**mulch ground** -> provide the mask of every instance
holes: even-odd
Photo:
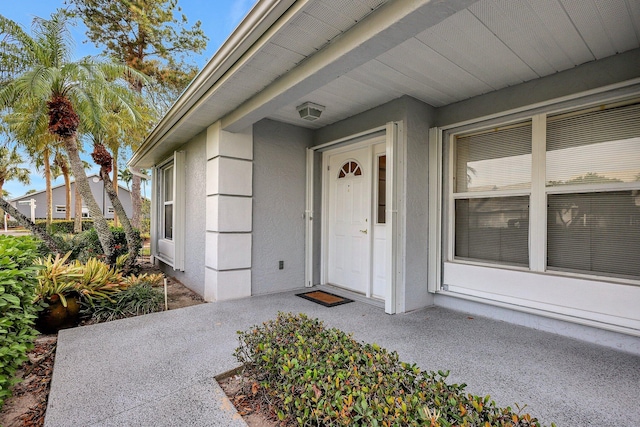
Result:
[[[57,335],[41,335],[36,340],[34,348],[28,355],[29,361],[25,362],[16,375],[24,380],[13,387],[13,397],[7,400],[0,415],[0,424],[4,427],[23,427],[42,426],[44,422],[44,416],[46,409],[55,356],[55,351],[57,340]]]
[[[241,373],[217,380],[225,393],[249,427],[289,427],[294,425],[279,421],[275,412],[259,391],[259,385]]]

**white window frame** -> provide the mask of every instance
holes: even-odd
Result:
[[[66,213],[66,206],[64,205],[56,205],[55,208],[55,212],[58,213]]]
[[[497,122],[493,120],[489,123],[481,123],[474,127],[452,128],[448,131],[442,131],[446,138],[448,146],[448,189],[447,194],[448,212],[444,220],[446,224],[447,240],[445,262],[549,274],[634,285],[640,285],[640,279],[628,279],[600,273],[565,271],[547,267],[547,200],[549,194],[564,194],[640,190],[640,182],[567,185],[551,187],[546,185],[546,126],[548,116],[570,112],[580,112],[595,106],[602,107],[602,102],[583,104],[536,114],[522,115],[515,118]],[[524,267],[491,261],[469,260],[455,257],[455,200],[462,199],[493,197],[498,196],[496,192],[473,192],[455,193],[456,154],[455,145],[456,136],[506,126],[528,120],[532,120],[532,163],[530,191],[518,190],[500,190],[500,196],[530,196],[529,217],[529,267]],[[611,107],[618,102],[627,102],[634,99],[627,96],[623,99],[608,100],[607,107]]]
[[[185,180],[185,153],[181,151],[175,151],[173,156],[153,169],[154,188],[152,206],[152,252],[154,256],[164,263],[172,266],[174,270],[184,271],[185,257]],[[173,206],[172,234],[171,238],[165,237],[165,208],[168,204]],[[170,168],[172,172],[172,201],[165,200],[165,174]]]
[[[159,183],[160,187],[160,200],[161,208],[160,223],[161,239],[173,241],[174,228],[173,213],[172,213],[171,236],[166,236],[166,210],[167,206],[171,206],[173,211],[175,192],[174,188],[175,174],[174,162],[172,161],[161,168],[161,178]],[[172,187],[171,196],[171,200],[167,200],[166,197],[167,192],[166,185],[167,182],[166,177],[170,170],[171,176]]]
[[[107,213],[112,214],[116,213],[115,212],[115,210],[113,206],[108,206],[107,209]]]
[[[380,171],[380,161],[381,157],[385,157],[385,163],[386,161],[386,152],[382,152],[374,154],[374,185],[373,183],[374,189],[373,193],[374,205],[374,218],[373,225],[386,225],[386,164],[385,167],[385,222],[379,222],[379,207]]]
[[[476,128],[462,132],[452,132],[449,136],[449,198],[449,234],[448,261],[461,262],[477,265],[486,265],[512,268],[519,270],[529,270],[532,261],[531,244],[532,233],[531,228],[531,203],[533,196],[533,177],[537,176],[534,172],[535,167],[532,165],[531,181],[531,186],[527,189],[455,192],[457,164],[456,163],[457,156],[456,149],[456,137],[460,135],[465,135],[503,128],[509,128],[522,125],[524,123],[531,123],[532,131],[532,138],[535,139],[533,117],[525,117],[518,120],[510,121],[498,126],[493,125]],[[505,263],[501,263],[497,261],[485,261],[481,260],[457,258],[455,255],[455,204],[456,200],[468,200],[480,198],[498,198],[501,197],[528,197],[530,206],[529,211],[530,224],[529,225],[529,267]],[[535,149],[532,142],[532,156]]]

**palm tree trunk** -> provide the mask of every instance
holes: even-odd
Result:
[[[71,197],[70,178],[68,172],[63,170],[63,174],[65,185],[65,195],[66,199],[65,206],[65,220],[70,220],[71,212],[71,205],[70,201]]]
[[[19,224],[28,229],[36,236],[41,239],[44,243],[52,252],[57,253],[61,252],[57,246],[56,242],[53,239],[50,234],[40,228],[30,221],[30,219],[25,216],[15,208],[7,202],[4,198],[0,197],[0,208],[11,215]]]
[[[52,216],[52,196],[51,173],[51,169],[49,161],[50,159],[50,151],[48,147],[45,147],[43,151],[44,163],[44,169],[46,189],[47,208],[46,221],[47,227],[51,226]]]
[[[65,196],[66,200],[65,207],[65,220],[70,220],[71,216],[71,195],[70,172],[68,163],[64,155],[60,152],[56,152],[55,162],[61,170],[64,179],[65,187]]]
[[[74,136],[64,138],[64,145],[68,155],[73,173],[76,179],[76,184],[84,201],[87,205],[91,216],[94,222],[94,227],[96,231],[107,261],[110,265],[114,263],[113,254],[113,248],[114,244],[113,235],[100,208],[92,194],[88,180],[79,155],[77,144],[77,138]]]
[[[131,222],[133,227],[140,229],[141,223],[141,207],[142,205],[140,193],[141,184],[141,180],[137,173],[139,173],[139,168],[134,168],[133,172],[131,189],[132,211],[132,218]]]
[[[101,168],[100,175],[104,182],[105,189],[114,209],[115,212],[120,218],[127,242],[128,252],[129,256],[125,264],[125,270],[130,269],[135,265],[138,254],[135,240],[134,230],[128,218],[121,202],[110,181],[109,173],[104,172]]]
[[[117,146],[112,150],[113,154],[113,160],[112,164],[113,172],[113,180],[112,187],[115,192],[116,198],[118,194],[118,150]],[[114,226],[117,227],[119,226],[119,222],[118,218],[122,215],[115,209],[115,206],[112,200],[112,205],[114,208]]]
[[[75,200],[74,213],[74,233],[82,233],[82,197],[79,191],[79,188],[76,184],[74,187],[74,196]]]

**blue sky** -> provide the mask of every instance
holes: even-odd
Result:
[[[256,2],[255,0],[178,0],[178,5],[187,17],[189,26],[199,19],[202,23],[202,28],[209,39],[206,51],[199,55],[195,55],[190,59],[201,68],[218,49]],[[34,17],[48,18],[56,9],[65,7],[64,0],[0,0],[0,14],[20,24],[29,32],[32,21]],[[22,165],[31,169],[31,184],[26,186],[16,182],[6,182],[3,188],[10,193],[10,198],[21,196],[30,189],[43,190],[45,186],[44,180],[39,172],[29,164]],[[76,56],[78,58],[88,55],[96,55],[101,52],[91,42],[86,42],[85,27],[79,22],[71,31],[75,42]],[[53,183],[57,185],[62,183],[62,177]],[[88,173],[97,172],[96,168]]]

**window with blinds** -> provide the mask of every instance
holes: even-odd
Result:
[[[465,259],[528,266],[529,262],[528,244],[529,216],[529,201],[531,184],[532,138],[532,125],[528,122],[489,131],[457,136],[455,148],[456,156],[454,181],[455,195],[455,257]]]
[[[632,104],[548,117],[547,122],[546,180],[548,205],[547,220],[547,268],[552,269],[601,274],[617,277],[640,278],[640,104]]]
[[[635,101],[551,115],[540,114],[535,118],[541,125],[534,129],[530,121],[480,132],[456,135],[451,152],[454,157],[450,196],[453,200],[453,259],[523,266],[529,266],[539,272],[549,270],[640,280],[640,102]],[[529,253],[531,236],[535,236],[537,244],[535,253]],[[533,164],[532,152],[541,154]],[[535,197],[536,205],[530,202]]]

